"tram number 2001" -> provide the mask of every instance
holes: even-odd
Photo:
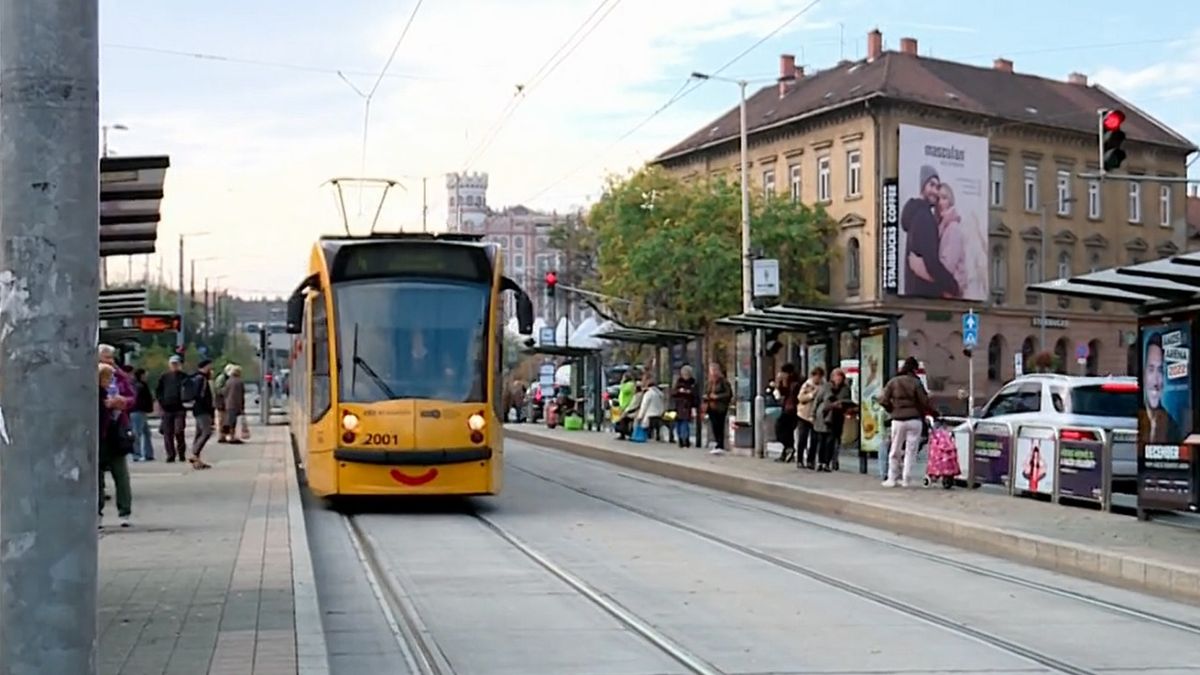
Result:
[[[399,445],[399,434],[373,433],[367,433],[364,439],[364,444],[369,445]]]

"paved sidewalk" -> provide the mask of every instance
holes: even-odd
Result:
[[[204,455],[214,468],[198,472],[185,463],[165,463],[161,436],[155,434],[157,462],[130,463],[134,496],[132,529],[117,528],[115,503],[106,505],[105,529],[100,533],[99,672],[103,675],[295,675],[301,671],[298,663],[292,540],[305,530],[289,520],[289,501],[299,501],[296,491],[289,486],[291,454],[286,427],[251,426],[252,438],[243,445],[209,444]],[[307,539],[303,543],[302,560],[307,560]]]
[[[583,431],[570,432],[533,425],[506,425],[506,437],[550,447],[674,479],[762,499],[905,534],[951,543],[960,547],[1001,556],[1079,576],[1200,603],[1200,531],[1138,520],[1131,517],[969,489],[884,489],[875,474],[862,475],[843,464],[843,471],[829,474],[798,470],[793,466],[735,454],[714,457],[699,449],[682,449],[668,443],[633,443],[618,441],[612,434]]]

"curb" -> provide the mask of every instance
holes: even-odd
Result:
[[[330,671],[325,633],[320,610],[296,466],[295,454],[290,446],[290,434],[285,449],[286,480],[288,487],[288,506],[289,542],[291,549],[293,593],[298,675],[328,675]]]
[[[1178,601],[1182,600],[1200,604],[1200,571],[1078,544],[1057,541],[1037,535],[1016,532],[948,517],[939,517],[930,513],[863,502],[837,495],[788,484],[725,474],[714,470],[597,447],[575,441],[525,433],[507,428],[504,435],[511,439],[721,491],[764,500],[781,505],[950,545],[972,551],[1001,557],[1070,575],[1148,593]]]

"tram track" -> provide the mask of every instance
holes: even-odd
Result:
[[[531,477],[557,486],[640,517],[672,528],[726,549],[817,582],[824,585],[942,629],[948,632],[989,646],[1062,675],[1098,675],[1096,671],[1074,664],[966,624],[953,618],[924,609],[896,598],[822,572],[818,570],[735,541],[672,518],[651,512],[640,507],[587,490],[539,473],[510,464],[509,468]]]
[[[1116,615],[1151,623],[1200,636],[1200,624],[1190,622],[1139,609],[1128,607],[1084,593],[1022,578],[1017,576],[871,535],[842,528],[815,520],[784,509],[758,505],[691,486],[617,471],[617,475],[625,479],[701,497],[744,511],[771,515],[845,537],[874,544],[917,557],[927,561],[982,577],[1000,581],[1031,590],[1081,603]],[[560,453],[531,445],[540,452],[562,457]],[[569,456],[570,461],[589,461]],[[531,473],[516,466],[516,470]]]
[[[454,675],[454,669],[421,619],[418,611],[408,599],[409,594],[396,577],[388,571],[372,540],[353,515],[342,514],[342,519],[356,554],[362,566],[368,582],[392,633],[411,675]]]
[[[352,515],[343,515],[343,520],[370,585],[412,675],[452,675],[455,671],[431,632],[424,624],[405,587],[386,567],[370,536]],[[472,518],[486,531],[500,539],[593,605],[612,617],[622,625],[695,675],[723,675],[722,671],[672,639],[610,596],[598,590],[492,519],[467,505],[462,513]]]

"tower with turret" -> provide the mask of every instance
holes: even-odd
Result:
[[[446,174],[446,184],[448,196],[447,229],[452,232],[479,232],[488,213],[487,198],[488,174],[483,172],[461,173]]]

